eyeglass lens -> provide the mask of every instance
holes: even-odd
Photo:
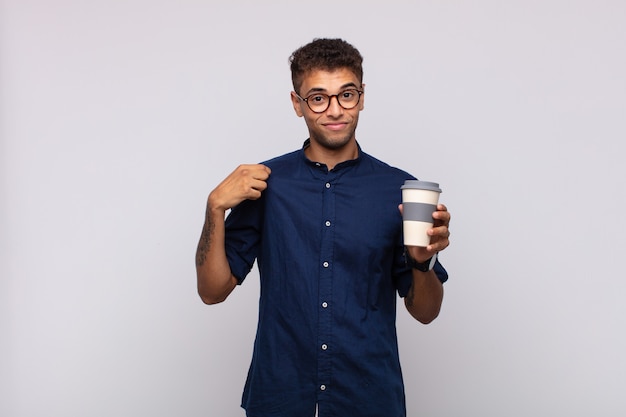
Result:
[[[329,95],[321,93],[316,93],[309,96],[305,100],[312,111],[320,113],[326,111],[330,105],[331,97],[336,97],[340,106],[347,110],[354,108],[360,102],[360,91],[353,89],[345,90],[338,94],[334,95]]]

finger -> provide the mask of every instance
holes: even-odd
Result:
[[[450,234],[449,226],[445,224],[440,224],[442,225],[436,225],[429,231],[430,233],[431,231],[432,235],[442,236],[449,236]]]
[[[264,191],[267,187],[267,182],[262,180],[256,179],[250,183],[250,188],[255,189],[253,190]]]
[[[439,210],[433,213],[433,219],[437,220],[439,222],[446,225],[449,224],[451,217],[450,213],[446,211]]]
[[[441,226],[443,227],[435,227],[428,230],[427,233],[431,238],[445,238],[449,236],[449,233],[445,227],[446,226]]]
[[[259,180],[254,180],[249,183],[244,191],[244,199],[250,199],[255,200],[260,198],[262,194],[267,188],[267,182]]]
[[[261,164],[257,164],[259,165],[256,165],[254,170],[252,174],[253,178],[263,180],[267,179],[270,175],[271,174],[271,170],[268,166]]]
[[[241,165],[235,170],[239,175],[243,177],[247,177],[264,180],[268,178],[271,172],[270,168],[264,165],[260,164],[250,164],[246,165]]]
[[[436,226],[428,230],[427,233],[432,238],[436,238],[438,239],[443,238],[447,239],[450,235],[450,231],[448,227],[444,225],[440,226]]]
[[[440,252],[442,251],[449,246],[449,239],[443,239],[432,242],[427,248],[428,250],[432,252]]]
[[[255,200],[259,199],[262,195],[262,191],[261,191],[254,189],[250,189],[246,196],[246,199],[251,200]]]

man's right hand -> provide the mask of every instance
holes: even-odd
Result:
[[[261,193],[267,188],[267,180],[271,173],[270,168],[262,164],[250,164],[248,165],[240,165],[227,177],[210,193],[208,201],[208,208],[212,210],[221,210],[225,211],[237,205],[246,199],[255,200],[261,197]]]

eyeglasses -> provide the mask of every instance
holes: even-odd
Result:
[[[306,102],[311,111],[315,113],[323,113],[328,109],[332,98],[336,96],[338,104],[344,109],[348,110],[352,109],[358,105],[363,91],[355,89],[347,89],[335,95],[329,95],[321,93],[314,93],[304,98],[296,93],[296,96],[302,101]]]

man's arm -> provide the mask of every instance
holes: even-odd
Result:
[[[433,270],[427,272],[423,272],[413,269],[413,281],[408,293],[404,300],[406,308],[412,316],[423,324],[427,324],[433,321],[438,315],[442,304],[443,296],[443,286]]]
[[[271,172],[269,168],[263,165],[241,165],[211,192],[208,198],[205,221],[196,254],[197,287],[200,298],[207,304],[214,304],[224,301],[237,285],[237,279],[233,276],[226,256],[225,245],[225,212],[246,199],[258,199],[267,186],[266,182]]]
[[[438,315],[442,304],[443,296],[443,286],[437,277],[436,273],[432,270],[425,272],[413,269],[413,279],[411,287],[404,301],[407,309],[412,316],[423,324],[427,324],[433,321]],[[433,213],[434,225],[428,232],[431,237],[431,242],[427,248],[411,246],[407,246],[407,255],[420,263],[424,262],[446,248],[449,244],[449,238],[450,234],[449,229],[450,215],[445,205],[439,204],[435,213]]]
[[[224,218],[225,212],[218,209],[211,209],[209,204],[207,204],[206,218],[196,253],[197,286],[199,295],[203,302],[207,304],[215,304],[224,301],[237,285],[237,280],[232,274],[226,256],[224,244],[225,234]]]

